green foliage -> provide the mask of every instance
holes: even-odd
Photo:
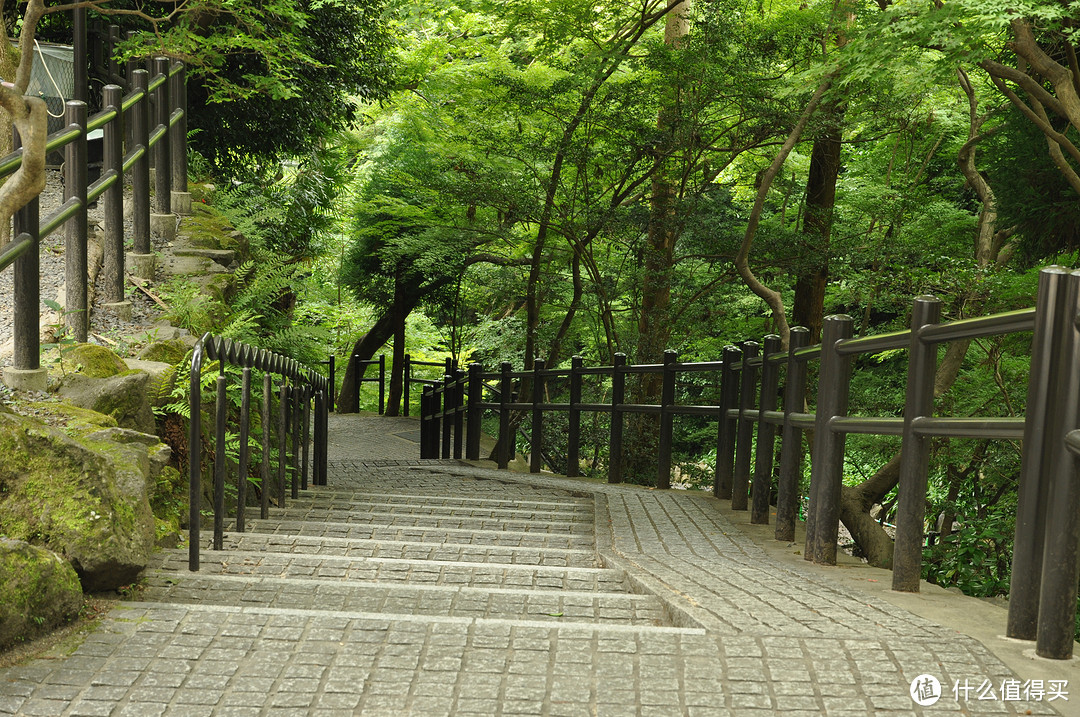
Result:
[[[194,0],[178,9],[114,0],[103,7],[107,21],[138,32],[132,41],[122,44],[121,58],[165,55],[181,58],[187,63],[192,80],[189,86],[190,128],[202,131],[193,137],[195,148],[219,172],[231,177],[246,174],[255,165],[275,167],[280,160],[307,154],[333,132],[350,126],[355,119],[358,99],[371,100],[385,95],[393,78],[390,56],[393,40],[384,18],[385,0],[267,0],[257,3]],[[151,32],[142,17],[120,14],[136,9],[159,19]]]
[[[41,353],[52,349],[56,349],[55,358],[62,375],[66,375],[67,371],[63,361],[64,356],[72,350],[77,342],[66,322],[66,318],[69,314],[78,312],[70,312],[54,300],[45,298],[41,301],[50,309],[58,314],[58,319],[56,323],[50,325],[53,335],[54,341],[40,344]]]
[[[965,525],[957,532],[924,549],[923,562],[923,579],[946,587],[959,587],[965,594],[984,597],[1007,594],[1009,584],[1008,566],[1011,560],[1012,526],[1012,515],[999,513],[976,525]]]
[[[349,179],[346,173],[346,157],[334,148],[323,148],[309,154],[286,174],[271,182],[253,181],[240,183],[214,196],[214,206],[250,241],[259,249],[279,257],[285,257],[292,261],[308,261],[327,249],[326,243],[339,224],[334,212],[334,200],[347,189]]]

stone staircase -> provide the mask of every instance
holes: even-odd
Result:
[[[561,491],[441,474],[435,461],[429,470],[409,464],[331,471],[331,487],[310,489],[261,520],[257,508],[247,510],[245,533],[236,533],[232,524],[226,526],[225,551],[204,551],[200,573],[188,573],[186,550],[164,551],[144,576],[143,601],[160,604],[241,607],[249,611],[290,609],[353,617],[381,617],[413,620],[455,618],[477,624],[634,630],[672,625],[663,604],[651,595],[635,594],[624,572],[603,567],[596,550],[593,499]]]

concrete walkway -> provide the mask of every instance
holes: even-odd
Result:
[[[186,551],[163,551],[146,575],[142,601],[122,603],[72,655],[0,671],[0,713],[35,715],[763,715],[1078,714],[1080,672],[1074,664],[1034,660],[1029,646],[999,639],[1005,611],[983,602],[931,588],[918,597],[887,592],[888,574],[851,563],[826,569],[806,564],[795,545],[770,543],[767,533],[706,494],[646,489],[555,477],[515,474],[453,461],[417,461],[415,421],[332,415],[330,487],[308,491],[264,521],[249,511],[247,533],[229,533],[225,552],[204,551],[202,572],[186,572]],[[940,700],[923,707],[909,693],[921,674],[938,680]],[[923,702],[934,684],[918,680]]]

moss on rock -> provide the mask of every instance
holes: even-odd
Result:
[[[62,399],[75,405],[113,417],[121,427],[130,428],[146,433],[154,432],[155,424],[148,393],[149,375],[141,371],[131,371],[107,378],[93,378],[79,374],[73,374],[66,377],[57,388],[57,393]]]
[[[77,440],[58,429],[18,415],[0,415],[0,498],[0,534],[44,546],[68,558],[88,591],[112,589],[132,581],[146,564],[154,543],[154,522],[148,499],[148,468],[147,447],[135,444],[116,444]]]
[[[128,370],[128,367],[120,357],[105,347],[92,344],[83,343],[62,349],[65,364],[79,368],[78,372],[86,376],[97,378],[106,378],[118,375]]]
[[[175,365],[184,360],[190,348],[182,339],[167,339],[150,343],[139,353],[139,358],[145,361],[160,362]]]
[[[72,619],[77,615],[82,604],[82,591],[78,577],[72,566],[53,552],[33,546],[23,541],[0,538],[0,642],[0,650],[43,634]]]

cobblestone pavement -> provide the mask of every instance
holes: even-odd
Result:
[[[329,487],[304,492],[265,521],[249,511],[246,533],[228,532],[224,552],[203,551],[201,572],[186,572],[186,551],[162,551],[146,573],[140,602],[124,602],[70,655],[0,671],[0,713],[32,715],[556,715],[792,715],[1055,714],[1056,700],[1024,698],[1021,681],[980,642],[875,598],[847,591],[809,568],[782,564],[768,555],[719,512],[712,497],[681,491],[660,492],[553,477],[509,474],[452,461],[413,461],[412,421],[334,416]],[[940,680],[941,700],[922,707],[908,693],[913,680],[926,673]],[[978,700],[985,682],[1003,699]]]

